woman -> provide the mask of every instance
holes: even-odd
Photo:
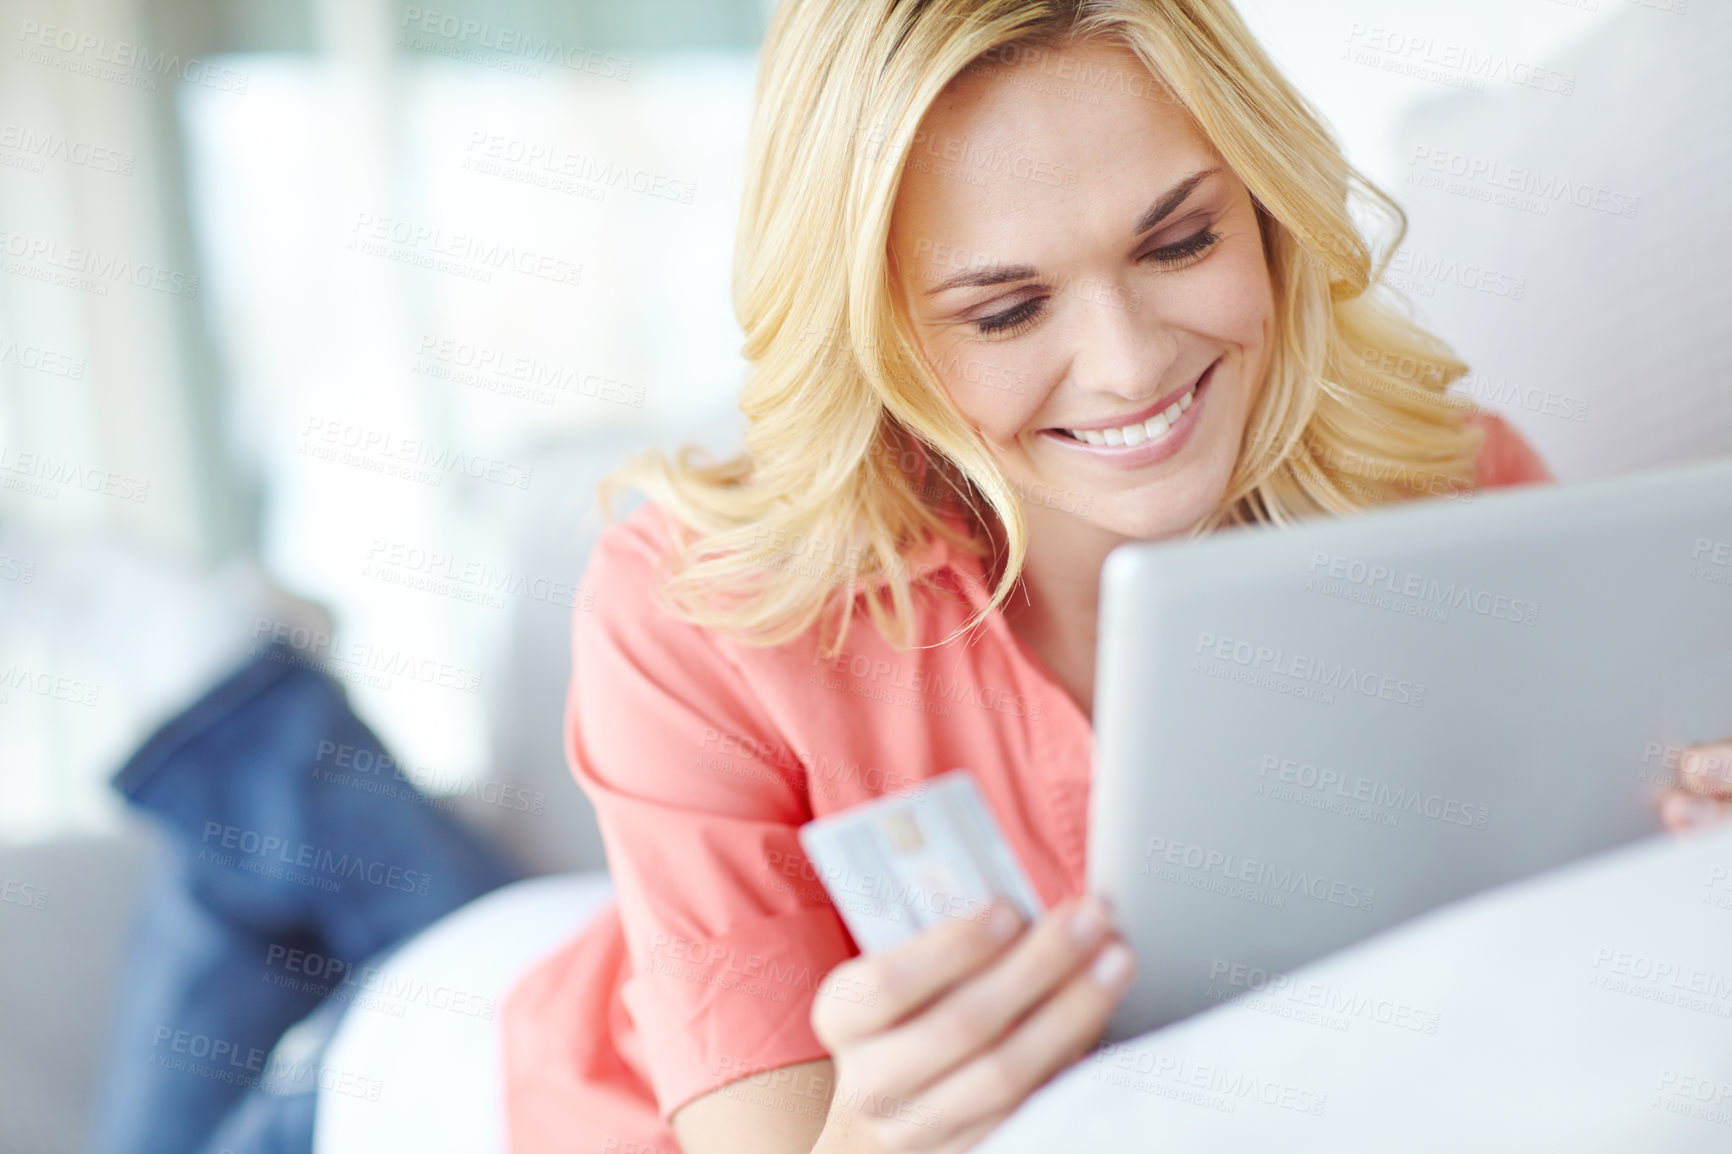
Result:
[[[624,475],[653,501],[605,533],[585,578],[598,611],[576,616],[567,749],[605,835],[619,903],[520,985],[507,1005],[508,1101],[515,1150],[963,1151],[1097,1039],[1134,966],[1105,908],[1083,894],[1097,577],[1116,544],[1355,511],[1390,501],[1550,479],[1536,455],[1506,426],[1443,395],[1465,368],[1376,285],[1381,266],[1349,214],[1349,194],[1399,240],[1400,210],[1360,179],[1223,0],[782,0],[765,45],[736,266],[736,309],[747,336],[747,453],[725,464],[647,460]],[[794,836],[799,824],[959,766],[973,770],[1050,914],[1027,928],[1009,911],[946,925],[871,960],[856,953]],[[1668,820],[1682,824],[1691,796],[1669,798]]]

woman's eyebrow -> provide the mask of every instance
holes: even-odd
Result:
[[[1021,264],[1008,266],[1000,265],[977,267],[952,277],[926,291],[926,295],[932,295],[958,287],[984,287],[1032,278],[1039,274],[1033,265]]]
[[[928,296],[962,287],[986,287],[1033,278],[1039,274],[1032,264],[978,266],[950,278],[925,291]],[[1186,178],[1162,195],[1136,222],[1131,235],[1138,236],[1152,229],[1178,208],[1203,181],[1221,171],[1219,166],[1197,172]]]
[[[1134,238],[1153,228],[1180,206],[1201,182],[1222,170],[1218,167],[1196,172],[1182,181],[1160,197],[1137,221],[1133,227],[1131,234]]]

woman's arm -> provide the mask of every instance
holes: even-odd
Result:
[[[744,1078],[693,1100],[674,1112],[670,1121],[686,1154],[808,1154],[813,1151],[824,1128],[833,1092],[833,1063],[827,1058],[792,1065]]]
[[[594,611],[573,614],[573,668],[566,728],[566,750],[574,775],[594,806],[616,889],[622,958],[614,973],[622,1014],[609,1018],[607,1029],[630,1032],[619,1055],[633,1067],[660,1108],[667,1111],[724,1089],[743,1074],[824,1059],[828,1051],[809,1029],[809,1007],[821,977],[856,952],[835,910],[815,887],[787,885],[777,863],[804,862],[797,829],[813,815],[803,776],[790,751],[796,741],[779,726],[739,645],[669,613],[658,592],[659,572],[672,544],[664,514],[649,505],[602,531],[583,581],[596,592]],[[733,1089],[735,1107],[756,1086]]]

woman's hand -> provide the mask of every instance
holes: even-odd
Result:
[[[1695,746],[1683,751],[1679,759],[1680,787],[1667,790],[1661,801],[1661,818],[1666,827],[1676,833],[1716,823],[1732,816],[1732,740],[1725,742]]]
[[[949,921],[878,955],[851,959],[831,972],[854,987],[878,991],[871,1005],[821,997],[813,1006],[812,1028],[833,1058],[836,1083],[827,1120],[813,1154],[877,1154],[884,1151],[958,1152],[969,1149],[1054,1074],[1083,1055],[1098,1040],[1110,1013],[1128,987],[1135,964],[1104,902],[1091,896],[1063,902],[1030,929],[1009,903],[995,903],[986,919]]]

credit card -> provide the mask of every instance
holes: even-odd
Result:
[[[862,953],[876,952],[914,936],[947,918],[982,919],[993,898],[1007,898],[1032,923],[1045,909],[967,769],[955,769],[928,780],[925,791],[917,797],[887,796],[805,824],[799,831],[799,841]]]

